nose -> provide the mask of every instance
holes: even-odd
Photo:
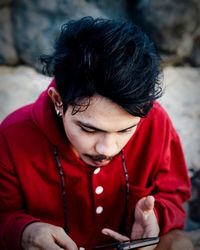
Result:
[[[99,139],[95,145],[95,152],[96,150],[97,154],[104,155],[108,157],[111,157],[117,154],[118,152],[117,140],[113,134],[108,134],[108,133],[100,137]]]

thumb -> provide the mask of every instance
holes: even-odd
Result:
[[[137,204],[136,205],[136,209],[138,209],[142,211],[143,212],[150,212],[148,211],[153,210],[154,206],[154,204],[155,200],[153,196],[149,196],[145,197],[139,200]]]
[[[135,212],[135,220],[133,225],[131,234],[131,238],[149,237],[153,236],[158,235],[159,231],[159,228],[156,216],[154,212],[154,206],[155,200],[153,196],[148,196],[139,200],[136,205]]]
[[[153,211],[154,205],[155,200],[153,196],[146,196],[148,197],[144,197],[139,200],[136,205],[135,212],[135,221],[137,221],[141,223],[142,221],[144,222]]]

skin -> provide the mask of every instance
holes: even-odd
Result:
[[[99,95],[95,95],[91,98],[89,107],[85,110],[72,115],[72,111],[73,107],[69,106],[64,114],[61,99],[56,89],[51,87],[48,92],[55,106],[55,110],[59,111],[62,117],[65,132],[71,144],[71,146],[75,154],[80,157],[83,161],[92,167],[99,167],[107,164],[113,157],[119,153],[133,135],[140,121],[140,117],[134,117],[128,113],[118,105],[112,102],[108,99]],[[22,235],[22,245],[23,249],[37,250],[46,249],[52,250],[61,249],[76,250],[78,249],[74,241],[66,234],[62,228],[45,223],[35,222],[26,227]],[[147,196],[138,201],[135,211],[135,221],[132,228],[131,239],[155,236],[158,236],[159,232],[159,226],[154,211],[154,200],[153,196]],[[102,233],[120,241],[129,240],[127,236],[122,235],[108,228],[102,229]],[[150,247],[143,249],[145,250],[151,250],[155,249],[155,245]]]
[[[63,117],[63,122],[65,131],[75,153],[86,163],[91,166],[96,166],[94,167],[105,165],[116,155],[117,155],[126,144],[131,137],[135,131],[140,118],[134,117],[126,112],[115,104],[111,102],[107,99],[103,97],[99,96],[94,96],[91,100],[90,106],[83,112],[79,112],[74,115],[71,115],[72,111],[72,107],[70,105]]]

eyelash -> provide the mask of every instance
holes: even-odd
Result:
[[[97,131],[94,130],[90,130],[92,131],[86,129],[86,128],[80,126],[80,127],[83,131],[87,133],[93,134]]]
[[[130,128],[130,129],[122,131],[119,132],[121,133],[128,133],[132,131],[132,128]]]
[[[85,128],[80,126],[80,127],[84,132],[92,134],[96,133],[98,131],[92,130],[91,131]],[[122,131],[119,131],[119,133],[123,134],[124,133],[128,133],[132,131],[132,128],[130,128],[130,129]]]

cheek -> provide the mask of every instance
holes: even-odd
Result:
[[[120,139],[120,141],[118,143],[120,149],[121,149],[126,145],[130,138],[126,136],[126,137]]]
[[[121,150],[125,145],[126,145],[133,135],[136,129],[135,128],[133,132],[132,130],[132,132],[122,136],[123,137],[119,138],[118,145]]]
[[[70,126],[64,126],[65,128],[65,132],[67,136],[67,137],[72,145],[77,151],[82,152],[87,152],[93,148],[93,140],[91,140],[91,138],[80,131],[80,129],[76,127],[70,128]]]

